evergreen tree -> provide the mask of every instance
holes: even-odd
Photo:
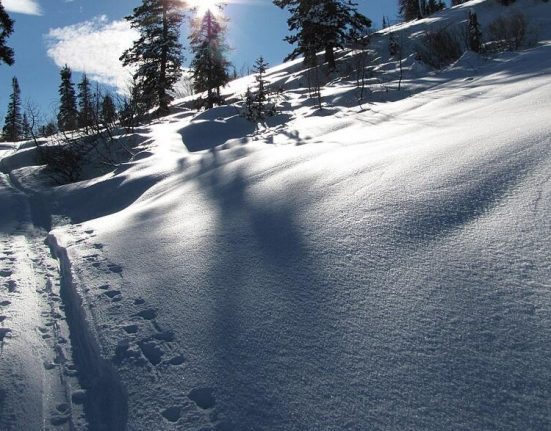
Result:
[[[57,117],[58,127],[60,131],[67,131],[76,129],[78,126],[78,113],[76,105],[76,99],[74,86],[71,80],[72,74],[71,69],[66,65],[60,70],[61,82],[59,89],[60,99],[60,108]]]
[[[196,22],[190,37],[190,44],[194,57],[191,63],[193,86],[196,92],[207,92],[207,99],[206,104],[207,108],[212,108],[215,103],[221,103],[220,87],[226,85],[229,81],[228,69],[230,64],[226,59],[224,55],[226,48],[224,41],[224,29],[219,20],[210,10],[207,10],[203,17]]]
[[[6,46],[6,40],[13,32],[14,21],[11,19],[5,10],[0,0],[0,63],[3,62],[11,66],[14,62],[14,52],[12,48]]]
[[[292,15],[288,20],[289,30],[295,33],[285,38],[288,43],[297,45],[294,50],[285,60],[293,59],[303,54],[306,65],[313,66],[317,65],[316,52],[325,51],[325,60],[331,70],[335,68],[334,50],[357,38],[365,33],[366,29],[371,26],[371,21],[357,11],[357,4],[351,0],[273,0],[274,4],[281,8],[287,8]]]
[[[124,66],[132,65],[137,67],[134,78],[149,108],[157,104],[159,115],[166,115],[169,111],[168,105],[173,98],[169,93],[182,74],[182,47],[179,41],[180,27],[183,20],[184,0],[142,0],[142,4],[133,10],[133,15],[126,17],[132,27],[138,29],[140,37],[120,58]]]
[[[111,124],[115,122],[117,115],[115,105],[112,98],[108,93],[103,98],[101,106],[101,111],[100,115],[101,121],[105,124]]]
[[[256,92],[253,92],[249,86],[244,98],[244,110],[243,115],[248,119],[252,121],[261,121],[268,117],[276,114],[276,104],[270,100],[270,94],[266,88],[265,75],[268,65],[261,55],[256,61],[252,71],[255,73],[255,80],[257,85]]]
[[[469,47],[472,51],[476,52],[480,52],[482,47],[482,35],[476,12],[470,10],[469,14],[468,31],[468,39]]]
[[[3,129],[3,136],[4,140],[13,142],[17,141],[21,138],[22,132],[21,102],[20,93],[20,88],[16,77],[13,77],[12,82],[12,92],[8,106]]]
[[[31,131],[31,126],[28,120],[27,114],[25,112],[23,115],[21,129],[22,135],[24,139],[30,139],[32,134]]]
[[[429,15],[445,8],[445,3],[441,0],[398,0],[399,8],[399,12],[402,17],[404,21],[409,21],[423,17]]]
[[[434,13],[444,9],[445,8],[445,4],[440,0],[428,0],[425,4],[424,16],[425,15],[430,15]]]
[[[86,129],[94,124],[94,110],[93,97],[91,91],[90,82],[88,79],[86,74],[84,73],[80,82],[77,87],[78,87],[78,105],[79,109],[78,116],[78,127]]]

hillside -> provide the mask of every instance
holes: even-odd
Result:
[[[132,144],[136,155],[113,171],[70,184],[52,185],[35,164],[32,143],[2,144],[1,206],[0,225],[0,356],[0,429],[179,430],[253,431],[326,430],[543,430],[551,427],[551,144],[551,4],[537,0],[520,0],[507,9],[491,0],[475,0],[425,19],[383,30],[371,37],[365,99],[359,104],[354,68],[363,53],[346,50],[339,54],[339,73],[327,76],[321,91],[323,110],[309,94],[306,73],[298,60],[270,69],[266,79],[282,92],[278,115],[257,126],[240,116],[238,101],[254,77],[241,78],[224,90],[227,98],[235,103],[200,112],[189,109],[190,99],[177,100],[170,115],[138,128],[133,135],[120,137]],[[419,61],[414,51],[421,30],[463,23],[469,8],[476,8],[484,27],[499,15],[522,9],[537,41],[520,50],[483,56],[468,51],[450,65],[436,71]],[[404,41],[403,81],[398,91],[399,63],[388,55],[388,32],[393,32]]]

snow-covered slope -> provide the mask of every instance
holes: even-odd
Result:
[[[551,39],[544,39],[537,47],[488,59],[468,53],[453,66],[436,74],[411,63],[405,91],[382,90],[379,84],[370,85],[373,98],[356,107],[354,83],[336,78],[323,91],[325,110],[317,111],[302,85],[303,75],[297,63],[273,69],[269,79],[288,85],[282,115],[258,130],[238,116],[236,106],[222,107],[198,115],[183,109],[141,130],[142,151],[134,160],[103,177],[50,190],[55,209],[74,220],[51,231],[47,241],[61,262],[64,294],[82,385],[88,389],[85,408],[91,429],[256,431],[446,429],[544,430],[551,427],[551,164]],[[550,4],[527,0],[516,2],[536,8],[542,21],[551,18]],[[31,187],[28,167],[11,172],[20,188]],[[473,1],[472,5],[502,11],[494,2]],[[243,80],[227,92],[241,92]]]

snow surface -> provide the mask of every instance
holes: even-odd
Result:
[[[236,105],[197,114],[181,106],[171,115],[137,131],[140,153],[112,173],[72,185],[37,188],[35,169],[16,162],[10,148],[0,148],[10,175],[1,177],[0,206],[15,214],[1,213],[1,272],[11,267],[12,252],[24,264],[27,255],[47,256],[30,221],[47,210],[72,220],[55,223],[46,241],[60,262],[61,279],[56,283],[64,306],[55,322],[66,322],[79,379],[57,398],[74,408],[84,401],[83,413],[68,417],[79,430],[365,430],[430,429],[541,430],[551,427],[551,35],[542,26],[543,41],[531,49],[484,58],[469,52],[447,69],[433,72],[409,57],[403,91],[395,90],[395,64],[382,61],[378,79],[369,82],[369,98],[359,107],[354,80],[336,78],[323,88],[324,109],[320,112],[308,96],[304,73],[297,62],[271,69],[268,80],[287,89],[280,117],[255,127],[238,116]],[[38,311],[56,301],[20,296],[18,306],[2,280],[3,347],[0,373],[13,373],[16,358],[48,354],[34,328],[40,325]],[[29,380],[40,368],[36,363],[0,384],[0,425],[8,429],[38,429],[31,420],[47,414],[25,415],[39,397],[29,396],[29,404],[12,402],[8,396],[26,396],[8,386]],[[551,19],[550,3],[518,0],[528,16],[548,25]],[[493,2],[478,0],[438,15],[450,20],[474,6],[496,16],[504,10]],[[9,269],[8,279],[34,277],[29,269]],[[242,93],[244,79],[225,91],[236,96]],[[406,24],[412,35],[428,23]],[[10,417],[4,411],[18,407]]]

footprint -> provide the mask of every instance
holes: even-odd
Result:
[[[161,341],[170,342],[174,340],[174,332],[170,330],[166,331],[162,331],[152,336],[156,339]]]
[[[83,390],[75,390],[71,395],[71,399],[73,403],[79,405],[84,404],[84,403],[86,399],[86,392]]]
[[[110,264],[109,263],[108,268],[111,272],[119,274],[122,273],[123,270],[121,266],[114,264]]]
[[[8,334],[12,332],[12,330],[8,328],[0,328],[0,343],[3,343],[5,338],[9,335]]]
[[[95,247],[93,248],[99,249],[103,249],[104,245],[100,243],[96,243],[92,245]]]
[[[16,291],[17,285],[16,281],[14,280],[9,280],[6,285],[9,293],[12,293]]]
[[[142,341],[138,343],[138,344],[144,355],[152,365],[158,365],[162,360],[162,356],[165,354],[156,342],[148,340],[150,341]]]
[[[50,421],[51,425],[55,426],[59,426],[64,424],[68,422],[70,415],[66,414],[56,414],[51,417]]]
[[[103,290],[107,290],[111,287],[107,284],[105,284],[100,286],[97,288]]]
[[[1,315],[0,318],[0,324],[4,324],[3,323],[7,318],[7,316]]]
[[[169,363],[170,364],[175,366],[183,364],[185,362],[185,358],[181,355],[179,355],[174,357],[168,361]]]
[[[133,325],[128,325],[123,327],[124,331],[129,334],[134,334],[138,332],[138,325],[132,324]]]
[[[156,318],[157,317],[157,313],[155,309],[150,308],[148,309],[143,310],[136,314],[136,316],[141,317],[146,320],[152,320]]]
[[[7,300],[0,302],[0,306],[5,307],[11,304],[11,301]]]
[[[145,300],[141,298],[137,298],[139,299],[135,299],[134,302],[135,305],[140,305],[145,303]]]
[[[182,408],[178,406],[174,406],[168,408],[161,412],[162,416],[167,420],[170,422],[176,422],[180,419],[182,410]]]
[[[0,270],[0,277],[8,277],[12,275],[12,271],[8,269],[9,270]]]
[[[117,290],[110,290],[105,292],[102,294],[112,299],[121,294],[121,292]]]
[[[215,407],[215,400],[212,388],[205,387],[207,388],[198,388],[192,389],[188,395],[188,398],[195,402],[198,407],[202,409],[209,409]]]

